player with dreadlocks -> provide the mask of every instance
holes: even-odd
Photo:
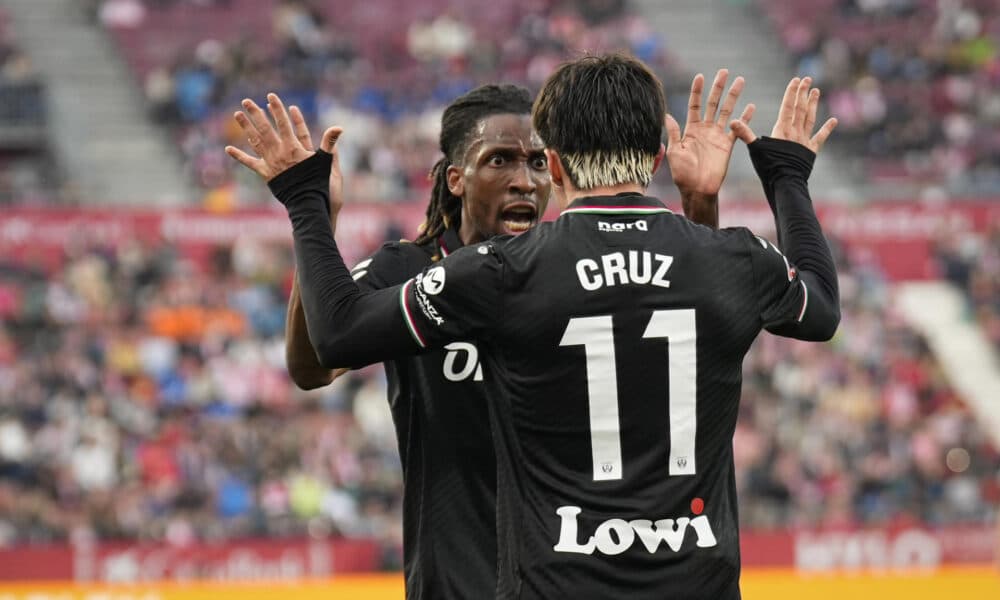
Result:
[[[492,598],[496,584],[495,461],[482,382],[490,377],[479,364],[477,346],[459,341],[439,351],[385,363],[391,409],[397,433],[404,478],[403,545],[407,598]],[[439,143],[443,156],[429,172],[434,184],[421,232],[413,242],[389,242],[369,258],[358,263],[351,273],[362,289],[372,290],[396,286],[459,248],[502,234],[522,233],[533,227],[546,209],[551,185],[542,141],[532,129],[530,113],[533,101],[525,89],[511,85],[484,85],[456,99],[444,111]],[[723,129],[743,87],[743,79],[736,79],[723,106],[721,125],[713,119],[726,83],[726,71],[719,71],[709,97],[710,117],[701,120],[700,104],[704,79],[697,75],[692,86],[692,102],[683,140],[671,145],[668,156],[674,180],[681,191],[686,214],[713,227],[717,224],[716,196],[724,178],[734,140]],[[289,304],[285,345],[290,375],[303,390],[325,386],[347,369],[329,370],[320,365],[308,335],[296,278]],[[342,130],[334,126],[325,132],[320,147],[334,156],[330,179],[330,214],[333,230],[342,204],[342,183],[335,144]],[[312,148],[310,135],[299,110],[293,106],[287,118],[278,96],[269,96],[269,107],[280,131],[293,132],[302,148]],[[237,119],[247,132],[251,147],[266,159],[269,124],[258,120],[264,114],[252,103],[243,103],[248,115],[237,113]],[[268,180],[276,175],[265,161],[228,146],[227,153]],[[752,107],[742,117],[749,121]]]

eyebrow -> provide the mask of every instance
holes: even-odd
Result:
[[[513,154],[522,154],[522,146],[518,144],[513,144],[499,143],[494,145],[483,142],[483,149],[487,150],[486,155],[502,152]],[[525,153],[530,156],[544,153],[544,147],[532,147],[527,149]]]

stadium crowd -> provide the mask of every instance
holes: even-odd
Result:
[[[0,305],[0,544],[91,538],[165,541],[182,545],[193,540],[253,536],[338,535],[374,537],[384,545],[386,568],[399,568],[401,471],[380,367],[367,368],[316,392],[298,392],[289,380],[284,366],[283,324],[291,267],[290,248],[246,243],[221,248],[206,262],[191,261],[169,246],[152,247],[133,241],[115,249],[70,250],[63,265],[50,274],[25,266],[3,265]],[[842,264],[843,324],[833,344],[812,346],[764,335],[746,362],[742,412],[735,443],[743,526],[751,528],[893,522],[909,518],[933,523],[984,522],[1000,499],[999,456],[949,385],[922,339],[895,314],[883,277],[868,265]]]
[[[227,144],[241,145],[242,137],[231,116],[241,99],[275,90],[290,103],[299,105],[311,123],[343,123],[347,130],[340,142],[342,164],[346,175],[347,197],[362,201],[403,201],[428,195],[427,172],[436,155],[440,111],[455,97],[481,83],[500,81],[520,83],[535,90],[558,63],[581,49],[628,49],[667,76],[677,71],[657,34],[620,0],[590,0],[579,2],[528,0],[506,3],[478,0],[457,4],[434,0],[412,3],[387,2],[334,8],[331,2],[292,0],[256,2],[250,12],[242,0],[225,2],[106,0],[97,13],[126,56],[146,92],[152,117],[173,131],[193,178],[214,198],[227,194],[238,202],[267,201],[259,186],[218,150]],[[208,19],[219,26],[202,28],[184,37],[163,15],[187,11],[187,20]],[[687,75],[666,77],[682,109],[690,79]],[[375,41],[359,34],[377,15],[379,36]],[[251,20],[226,34],[236,12]],[[109,6],[133,6],[129,11],[108,11]]]
[[[375,537],[385,548],[385,568],[400,568],[400,462],[379,367],[354,372],[324,390],[296,391],[285,371],[283,328],[292,261],[287,245],[221,247],[208,263],[187,260],[176,248],[132,240],[114,248],[72,248],[56,270],[0,261],[0,545],[88,538],[166,541],[173,544],[251,536],[337,535]],[[174,30],[174,44],[149,44],[161,54],[143,58],[129,36],[152,37],[174,23],[161,16],[180,9],[226,21],[246,0],[93,0],[93,15],[116,37],[145,89],[153,118],[173,130],[193,176],[214,197],[230,194],[232,202],[267,201],[266,191],[220,152],[224,144],[240,142],[231,115],[240,98],[273,89],[301,106],[313,123],[350,123],[340,149],[351,200],[410,201],[428,196],[427,170],[436,155],[439,113],[445,103],[479,82],[501,80],[536,86],[573,48],[628,48],[682,86],[669,95],[685,105],[687,82],[653,31],[618,0],[563,3],[552,0],[477,1],[431,20],[435,3],[400,3],[394,33],[379,41],[358,36],[361,8],[332,13],[330,2],[267,0],[252,18],[263,24],[268,42],[240,33],[218,38]],[[747,528],[888,523],[909,519],[932,523],[985,522],[1000,501],[1000,454],[976,425],[921,338],[896,314],[885,278],[871,263],[841,255],[843,322],[833,343],[813,346],[763,335],[744,364],[744,391],[735,447],[742,524]],[[1000,26],[996,1],[757,0],[776,23],[803,73],[814,75],[841,124],[838,133],[873,158],[873,175],[947,179],[958,191],[996,190],[1000,183],[1000,71],[994,39]],[[1000,229],[978,244],[949,239],[938,246],[943,273],[968,291],[984,328],[1000,349]],[[0,17],[0,80],[28,63],[12,48]]]
[[[1000,353],[1000,219],[985,234],[977,236],[957,235],[943,230],[935,241],[935,253],[941,276],[964,291],[969,301],[970,317],[977,320],[981,329]]]
[[[15,29],[7,12],[0,6],[0,205],[8,204],[16,200],[23,202],[35,202],[43,198],[53,185],[45,179],[47,174],[50,179],[54,171],[46,151],[44,136],[45,113],[44,88],[30,56],[24,51],[17,39]]]
[[[912,184],[939,187],[954,195],[994,194],[1000,185],[1000,48],[1000,3],[996,0],[812,0],[790,3],[779,0],[758,0],[758,5],[769,18],[791,54],[797,73],[812,75],[824,94],[830,113],[839,117],[838,142],[864,156],[869,176],[876,182],[885,181],[910,194]]]

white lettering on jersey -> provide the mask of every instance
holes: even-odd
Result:
[[[443,325],[445,321],[436,308],[430,301],[425,290],[425,279],[423,274],[418,274],[415,279],[414,294],[418,305],[425,317],[439,326]],[[441,287],[436,290],[440,292]],[[443,288],[443,279],[441,285]]]
[[[661,519],[654,522],[644,519],[626,521],[622,519],[610,519],[599,525],[594,534],[583,543],[579,543],[579,529],[577,517],[582,511],[581,507],[571,506],[562,506],[555,511],[561,519],[559,540],[553,548],[556,552],[576,553],[590,555],[597,551],[607,555],[616,555],[624,552],[632,546],[637,536],[642,544],[650,554],[657,552],[663,543],[673,552],[680,552],[688,528],[694,529],[696,546],[701,548],[714,547],[718,543],[706,514],[692,518]]]
[[[638,220],[636,221],[627,223],[621,222],[612,223],[603,221],[598,221],[598,230],[602,232],[623,232],[629,230],[637,230],[645,232],[648,231],[648,223],[644,220]]]
[[[373,258],[369,258],[359,262],[352,270],[352,278],[357,281],[364,277],[368,272],[367,267],[373,262]]]
[[[483,370],[478,358],[478,349],[474,344],[463,342],[453,342],[444,347],[448,352],[445,357],[443,365],[443,373],[445,378],[450,381],[455,382],[466,380],[474,373],[473,381],[483,381]],[[456,362],[460,353],[466,354],[461,370],[456,370]]]
[[[791,266],[786,256],[772,243],[758,236],[755,236],[765,249],[769,247],[783,259],[785,265],[787,277],[789,282],[793,281],[797,273],[795,267]]]
[[[666,288],[670,288],[670,280],[665,277],[673,262],[673,257],[644,251],[631,250],[626,254],[622,252],[615,252],[601,256],[599,264],[595,259],[586,258],[578,260],[576,264],[576,273],[581,286],[585,291],[596,291],[602,287],[628,284],[651,285]]]

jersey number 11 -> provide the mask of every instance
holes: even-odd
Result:
[[[571,318],[559,346],[573,346],[581,345],[585,348],[594,481],[622,479],[622,466],[617,379],[612,315]],[[695,309],[654,310],[643,336],[647,339],[665,338],[669,345],[668,371],[669,375],[668,405],[670,429],[669,475],[692,475],[696,473],[695,457],[697,351]]]

